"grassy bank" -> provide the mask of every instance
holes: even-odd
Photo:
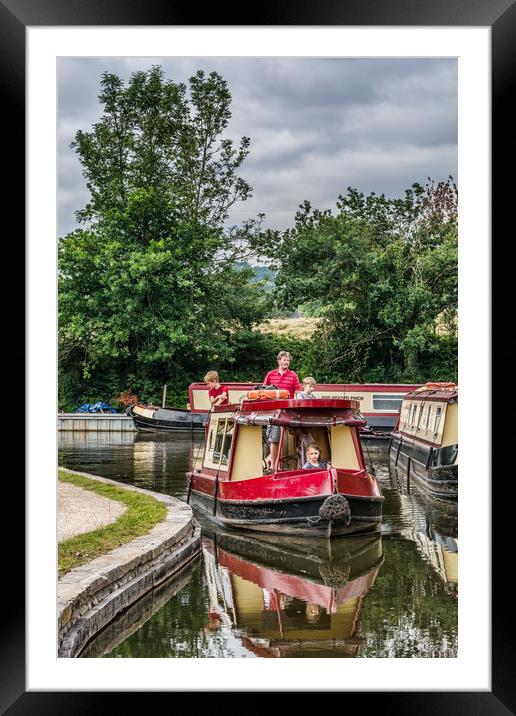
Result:
[[[70,570],[91,560],[147,532],[166,517],[167,507],[153,497],[84,477],[80,475],[72,474],[59,470],[57,475],[60,480],[94,492],[99,495],[122,503],[126,508],[125,512],[113,523],[92,531],[77,535],[58,544],[58,573],[60,577]]]

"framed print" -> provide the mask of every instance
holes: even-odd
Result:
[[[502,183],[496,172],[511,142],[508,89],[514,65],[513,33],[516,26],[515,3],[506,0],[475,8],[462,0],[423,6],[407,3],[387,4],[381,0],[347,7],[324,1],[312,9],[290,3],[262,9],[260,17],[240,16],[237,22],[222,23],[211,8],[200,24],[190,11],[153,3],[89,3],[0,0],[0,55],[10,143],[19,150],[9,169],[8,199],[26,219],[28,333],[26,495],[20,480],[13,487],[18,510],[26,499],[27,582],[20,559],[23,547],[8,555],[12,596],[2,635],[2,710],[14,714],[44,710],[60,713],[102,710],[102,691],[346,691],[346,697],[371,699],[406,713],[465,710],[474,714],[516,712],[513,681],[514,657],[507,634],[510,621],[506,559],[510,557],[501,502],[508,492],[491,473],[491,456],[498,434],[489,426],[495,391],[490,389],[490,291],[488,271],[490,262],[490,209],[497,222],[508,215],[510,185]],[[56,300],[55,244],[58,231],[55,200],[56,113],[58,67],[63,58],[146,57],[234,58],[277,57],[458,57],[459,146],[479,151],[474,164],[459,151],[459,184],[466,200],[459,199],[459,237],[473,236],[474,250],[460,237],[460,330],[471,342],[459,346],[459,372],[465,388],[463,433],[467,445],[480,444],[478,456],[465,457],[474,491],[459,508],[459,525],[467,539],[461,546],[461,579],[465,584],[459,600],[459,653],[455,659],[298,659],[272,660],[222,659],[54,659],[55,574],[48,574],[56,560],[53,554],[55,499],[44,493],[53,490],[55,445]],[[25,181],[29,193],[26,208],[19,189]],[[494,172],[489,203],[490,148]],[[27,146],[26,177],[20,148]],[[489,89],[492,94],[492,114],[489,126]],[[84,99],[78,86],[77,103]]]

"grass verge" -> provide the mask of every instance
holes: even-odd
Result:
[[[123,503],[127,508],[123,514],[113,523],[89,532],[77,535],[58,544],[58,573],[59,577],[72,569],[85,563],[147,532],[160,522],[164,520],[167,514],[167,507],[153,497],[129,490],[125,490],[115,486],[58,470],[58,479],[63,481],[94,492],[99,495]]]

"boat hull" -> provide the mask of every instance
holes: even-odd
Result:
[[[137,430],[148,432],[174,432],[180,430],[204,430],[209,416],[201,414],[194,414],[187,410],[171,409],[162,408],[156,409],[152,417],[138,414],[131,408],[129,413]]]
[[[232,500],[216,499],[216,505],[214,496],[192,489],[189,496],[189,502],[192,506],[200,508],[209,518],[226,527],[261,533],[279,533],[287,535],[297,535],[327,537],[364,534],[379,531],[381,525],[383,497],[366,497],[350,495],[343,495],[348,501],[351,514],[349,523],[321,519],[318,512],[330,494],[277,500]]]
[[[454,461],[457,455],[457,446],[448,446],[444,448],[435,447],[395,433],[391,438],[390,447],[390,462],[393,467],[400,468],[407,472],[407,478],[415,481],[433,496],[442,499],[457,499],[458,493],[458,464]]]

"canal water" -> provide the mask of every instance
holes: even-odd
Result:
[[[249,535],[220,529],[201,513],[195,513],[202,527],[202,552],[187,568],[139,601],[101,633],[83,652],[82,657],[179,657],[225,657],[248,658],[273,657],[430,657],[457,657],[458,569],[457,503],[433,500],[408,483],[405,474],[389,469],[387,444],[364,442],[364,452],[369,469],[374,467],[385,497],[381,534],[374,536],[322,540]],[[201,438],[188,432],[169,435],[122,433],[59,433],[59,465],[186,499],[185,475],[191,459],[202,447]]]

